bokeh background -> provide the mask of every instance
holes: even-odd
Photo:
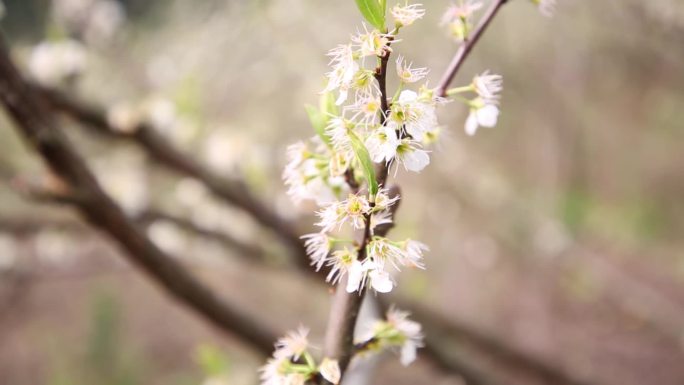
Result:
[[[431,246],[426,271],[402,272],[397,295],[416,301],[458,323],[593,384],[638,385],[678,385],[684,383],[684,3],[676,0],[560,0],[555,18],[543,18],[529,1],[517,0],[504,7],[455,81],[462,85],[487,68],[505,78],[500,124],[468,138],[462,131],[467,109],[453,102],[439,111],[444,134],[432,154],[432,163],[422,174],[397,173],[404,197],[393,235],[419,239]],[[312,206],[293,206],[280,179],[286,145],[313,134],[302,105],[316,102],[326,70],[327,50],[345,41],[362,23],[353,1],[279,0],[122,1],[94,16],[83,10],[96,0],[5,0],[6,14],[1,24],[16,60],[28,76],[36,45],[70,36],[83,44],[85,58],[82,70],[68,81],[48,84],[103,108],[149,121],[184,152],[226,177],[244,178],[258,196],[284,216],[297,220],[302,234],[313,230]],[[27,199],[16,191],[16,180],[41,180],[46,173],[43,163],[18,137],[9,120],[3,116],[0,135],[0,384],[14,385],[254,384],[263,358],[229,335],[219,332],[172,299],[120,255],[107,237],[88,228],[70,209]],[[267,266],[251,263],[217,242],[160,220],[148,222],[147,234],[232,303],[280,332],[305,324],[312,328],[312,340],[321,341],[328,313],[330,294],[293,271],[272,237],[240,210],[220,203],[197,182],[160,167],[135,145],[90,134],[68,119],[59,122],[110,193],[132,214],[152,206],[269,249],[272,263]],[[423,0],[428,15],[404,33],[394,50],[430,70],[431,83],[435,85],[457,47],[438,24],[447,0]],[[406,369],[391,359],[380,362],[371,384],[462,384],[464,379],[436,371],[422,360]],[[538,384],[539,379],[472,354],[455,343],[447,349],[509,384]]]

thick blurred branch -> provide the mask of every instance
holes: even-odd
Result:
[[[270,331],[242,312],[228,306],[212,291],[203,285],[194,277],[187,273],[183,266],[165,254],[136,227],[116,204],[101,188],[81,157],[74,152],[66,138],[54,125],[55,119],[50,109],[33,89],[23,81],[11,60],[5,42],[0,41],[0,100],[13,120],[17,129],[34,149],[40,154],[56,175],[60,177],[74,190],[78,191],[83,200],[73,203],[87,221],[110,235],[126,252],[132,262],[147,272],[149,276],[185,305],[195,310],[217,327],[235,334],[264,354],[270,353],[275,337]]]
[[[131,221],[140,226],[146,227],[156,221],[163,221],[171,224],[185,231],[220,242],[226,248],[235,251],[237,255],[253,263],[259,262],[263,263],[268,257],[267,251],[259,245],[242,241],[227,233],[199,226],[192,221],[184,217],[168,213],[158,209],[149,208],[130,218]],[[79,197],[76,192],[67,190],[61,191],[56,191],[45,185],[32,182],[16,176],[11,183],[16,191],[28,199],[40,202],[74,205],[85,203],[85,197]],[[0,218],[0,230],[6,229],[15,233],[36,232],[48,227],[64,226],[71,228],[81,225],[79,229],[83,229],[82,225],[76,221],[56,220],[49,220],[34,218],[17,218],[10,220]]]
[[[84,127],[98,134],[132,141],[144,149],[153,159],[170,169],[201,181],[205,185],[218,197],[229,204],[239,208],[251,215],[256,221],[266,228],[272,230],[295,257],[296,262],[308,266],[304,248],[297,232],[295,224],[288,221],[283,218],[257,198],[241,180],[224,178],[218,175],[176,148],[153,128],[143,122],[129,132],[123,132],[110,125],[104,111],[77,100],[59,91],[34,85],[34,87],[54,109],[61,111],[83,124]]]
[[[423,353],[430,357],[436,362],[440,362],[442,366],[459,371],[458,365],[464,366],[444,352],[444,346],[451,344],[466,345],[483,352],[505,365],[509,365],[523,370],[534,377],[541,380],[550,385],[589,385],[590,383],[573,374],[530,355],[508,344],[493,336],[474,329],[458,322],[415,302],[410,302],[398,299],[399,306],[410,310],[414,319],[422,324],[426,330],[426,345]],[[388,307],[387,302],[381,302],[384,308]],[[466,365],[466,370],[472,369]]]
[[[451,83],[473,48],[487,28],[500,9],[508,0],[494,0],[483,17],[478,25],[460,46],[444,73],[437,87],[437,95],[444,97],[447,95],[447,90]]]

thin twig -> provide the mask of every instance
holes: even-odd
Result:
[[[500,9],[508,0],[495,0],[488,9],[478,25],[467,38],[459,48],[444,73],[437,87],[437,94],[442,97],[446,97],[448,88],[451,83],[471,51]]]

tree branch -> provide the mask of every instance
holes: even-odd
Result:
[[[82,158],[73,151],[65,136],[55,127],[53,114],[40,97],[23,80],[11,60],[4,41],[0,41],[0,100],[15,123],[17,129],[27,141],[43,158],[53,171],[74,189],[84,192],[85,200],[74,205],[87,221],[110,235],[127,253],[128,258],[183,304],[193,309],[221,329],[235,334],[264,354],[270,353],[275,336],[266,328],[238,309],[231,308],[214,293],[185,271],[179,263],[166,255],[143,234],[135,226],[115,203],[101,188],[93,175],[87,168]]]
[[[36,85],[32,85],[36,91],[40,93],[51,107],[64,113],[82,123],[84,127],[100,135],[132,141],[141,147],[154,159],[161,164],[170,169],[200,181],[209,188],[212,193],[224,201],[243,210],[263,226],[271,230],[290,251],[295,258],[295,262],[304,266],[308,266],[305,250],[296,230],[296,226],[283,218],[253,195],[249,189],[242,181],[223,178],[186,155],[177,149],[154,129],[145,123],[141,123],[130,132],[123,132],[111,126],[106,118],[105,113],[97,108],[76,100],[56,90],[44,88]]]
[[[437,87],[437,95],[444,97],[448,96],[446,91],[471,51],[500,9],[508,0],[494,0],[477,27],[473,31],[458,49],[452,60],[445,71]]]
[[[331,306],[330,314],[325,336],[324,351],[325,356],[337,359],[343,377],[354,353],[354,331],[363,299],[368,289],[359,289],[359,293],[347,293],[345,289],[348,278],[348,274],[338,283]],[[386,82],[387,66],[391,52],[389,48],[392,40],[391,37],[384,50],[383,55],[378,57],[379,63],[374,74],[379,86],[381,103],[380,124],[384,125],[390,110],[390,105],[387,97]],[[362,261],[366,258],[367,246],[372,237],[371,230],[371,213],[365,216],[364,231],[359,243],[357,258]],[[377,181],[380,186],[384,186],[388,175],[387,164],[382,164],[377,175]],[[388,231],[392,227],[386,227]],[[323,383],[328,381],[321,379]]]

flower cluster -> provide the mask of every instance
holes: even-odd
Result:
[[[373,234],[374,229],[379,225],[391,223],[390,207],[398,201],[398,196],[390,197],[386,189],[380,189],[371,201],[365,196],[360,194],[349,194],[347,199],[326,204],[317,214],[320,219],[317,225],[323,228],[322,232],[304,235],[306,249],[316,270],[320,270],[324,265],[329,267],[327,282],[337,283],[343,275],[348,274],[346,290],[350,292],[360,291],[368,285],[378,292],[385,293],[393,289],[394,283],[388,271],[390,266],[398,270],[402,267],[411,267],[424,268],[422,261],[424,251],[428,249],[423,243],[409,239],[397,242]],[[372,235],[362,251],[350,245],[348,240],[333,237],[328,233],[339,228],[346,224],[353,229],[363,229],[368,223]]]
[[[316,376],[320,375],[332,384],[339,384],[341,376],[340,369],[337,361],[325,357],[318,365],[309,351],[310,347],[308,337],[309,329],[300,326],[298,330],[290,332],[276,342],[273,356],[268,360],[267,364],[260,369],[261,375],[260,377],[263,385],[303,385]]]
[[[288,162],[283,175],[290,196],[296,201],[315,200],[321,207],[318,212],[320,232],[304,236],[306,249],[316,270],[329,267],[327,280],[335,284],[344,276],[348,275],[346,290],[351,293],[368,287],[383,293],[391,291],[395,285],[390,273],[390,266],[397,270],[403,267],[423,268],[422,257],[428,246],[413,240],[393,241],[374,233],[375,227],[393,222],[391,208],[400,197],[390,195],[387,189],[379,186],[372,171],[374,163],[397,170],[400,166],[409,171],[419,172],[429,164],[430,158],[425,146],[436,137],[438,130],[436,107],[445,101],[426,85],[412,87],[428,75],[428,69],[417,67],[400,55],[390,67],[387,61],[400,29],[411,25],[426,13],[421,5],[406,5],[393,6],[390,11],[396,26],[390,31],[370,30],[365,26],[345,44],[341,44],[329,52],[331,71],[326,74],[327,81],[319,108],[308,106],[309,117],[318,135],[307,142],[299,142],[287,148]],[[400,86],[390,99],[378,84],[381,69],[394,68]],[[361,247],[350,240],[331,235],[344,229],[368,230],[369,235]],[[365,179],[368,189],[358,189]],[[381,68],[377,63],[383,59],[386,64]]]
[[[355,344],[360,347],[361,352],[365,353],[376,352],[387,349],[395,350],[399,352],[400,356],[400,361],[405,367],[416,359],[416,353],[417,349],[423,346],[423,337],[421,325],[414,321],[408,319],[409,313],[391,307],[386,315],[386,320],[378,320],[368,325],[356,341]]]
[[[395,51],[400,30],[415,23],[426,14],[421,5],[397,5],[389,10],[395,22],[392,29],[385,28],[384,1],[378,3],[357,1],[362,13],[375,28],[364,26],[346,42],[328,52],[330,70],[326,75],[327,82],[318,107],[307,106],[307,113],[317,135],[308,140],[292,144],[287,151],[288,162],[283,174],[288,193],[296,201],[313,200],[319,205],[317,225],[321,231],[303,236],[306,251],[316,272],[326,267],[328,283],[336,284],[346,277],[346,291],[352,293],[370,288],[380,293],[391,292],[395,286],[391,273],[406,267],[424,268],[423,257],[428,248],[425,244],[411,239],[396,241],[386,238],[378,226],[391,224],[399,196],[385,187],[390,169],[396,173],[402,166],[406,171],[421,172],[430,162],[430,152],[426,148],[438,138],[440,130],[436,110],[451,99],[464,103],[470,111],[464,125],[466,133],[471,136],[481,127],[494,127],[498,122],[500,93],[504,90],[502,76],[486,71],[477,75],[465,86],[446,89],[446,85],[431,89],[425,80],[429,72],[398,55],[392,64],[388,60]],[[392,308],[387,314],[386,320],[374,322],[356,343],[360,353],[388,348],[399,351],[402,364],[407,365],[416,359],[416,349],[423,347],[421,325],[408,319],[409,314]],[[262,378],[265,384],[300,383],[317,371],[324,377],[335,373],[339,379],[339,368],[334,361],[326,360],[318,368],[304,350],[285,347],[302,345],[290,341],[279,344],[275,356],[264,369]],[[459,0],[444,13],[442,23],[456,41],[466,45],[475,29],[475,14],[484,6],[480,0]],[[399,87],[391,93],[386,88],[386,76],[393,71]],[[554,6],[555,0],[532,0],[545,12]],[[362,241],[353,241],[339,232],[345,231],[363,233]],[[301,364],[302,356],[307,365]]]

